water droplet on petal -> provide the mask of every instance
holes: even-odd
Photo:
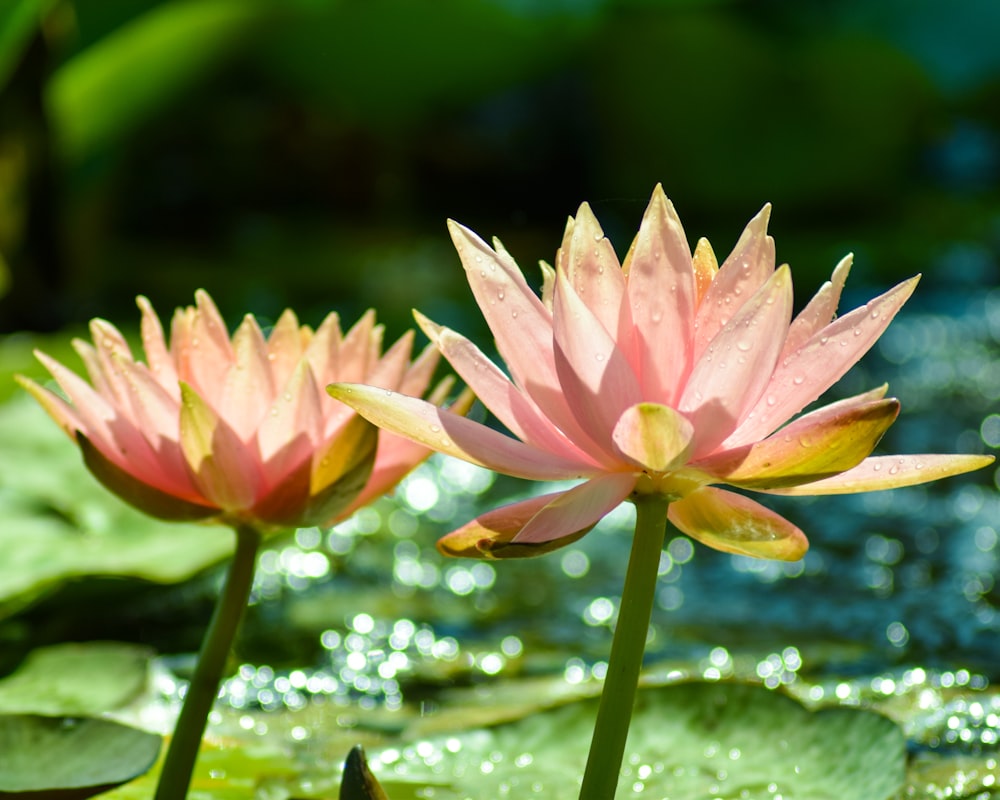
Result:
[[[798,375],[793,378],[793,383],[796,385],[802,385],[804,382],[804,377],[800,375]]]
[[[862,335],[863,331],[859,328],[855,328],[853,331],[853,335],[856,337]]]
[[[736,345],[738,349],[744,352],[749,352],[752,348],[752,342],[749,341],[739,340]]]
[[[773,395],[768,395],[766,398],[767,406],[773,406],[777,404],[777,398]]]
[[[605,360],[605,355],[602,353],[596,353],[595,356],[595,360],[599,362],[604,362]]]
[[[882,466],[880,463],[876,463],[874,464],[873,465],[873,471],[877,472],[881,470]]]
[[[429,426],[432,433],[439,433],[441,430],[440,426],[436,425],[437,424],[433,424]]]

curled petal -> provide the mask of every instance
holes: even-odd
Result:
[[[825,479],[797,486],[766,490],[773,494],[809,496],[814,495],[847,494],[890,489],[920,484],[980,469],[994,462],[993,455],[956,455],[932,454],[928,455],[883,456],[867,458],[854,468]]]
[[[614,429],[612,439],[621,453],[640,467],[655,472],[667,472],[681,466],[687,461],[694,432],[693,426],[685,417],[670,407],[652,403],[639,403],[627,409],[622,415]]]
[[[157,518],[172,521],[193,521],[206,519],[220,513],[218,508],[182,499],[175,494],[166,493],[144,482],[123,469],[105,456],[83,433],[78,433],[76,438],[86,465],[92,474],[109,490],[137,509]]]
[[[749,446],[713,456],[691,466],[715,475],[729,485],[758,490],[795,486],[821,480],[853,468],[869,455],[899,413],[899,402],[894,399],[881,399],[861,404],[839,404],[819,410],[796,420],[769,438]]]
[[[478,423],[466,419],[425,401],[390,391],[357,384],[333,384],[326,389],[334,397],[352,408],[377,426],[410,439],[429,448],[502,473],[531,480],[555,480],[585,476],[594,470],[591,466],[557,456],[511,438]]]
[[[746,497],[712,487],[704,487],[669,505],[668,516],[671,522],[684,533],[717,550],[760,558],[793,561],[802,557],[808,548],[807,539],[800,529],[776,513]]]
[[[610,473],[593,478],[587,482],[558,495],[537,512],[512,541],[516,544],[536,544],[563,539],[579,530],[588,529],[627,498],[636,485],[636,476],[631,473]]]
[[[514,538],[532,518],[550,503],[558,499],[564,493],[553,493],[536,497],[496,509],[486,513],[442,538],[437,543],[438,550],[446,556],[485,559],[507,559],[539,556],[570,544],[589,532],[592,526],[572,532],[560,538],[537,543],[514,543]]]

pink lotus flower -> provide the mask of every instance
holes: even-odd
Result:
[[[299,324],[293,312],[286,309],[267,338],[249,314],[232,337],[208,293],[198,291],[195,306],[175,311],[168,348],[159,319],[146,299],[139,297],[146,364],[135,360],[121,332],[104,320],[91,321],[93,345],[79,340],[73,342],[86,367],[90,383],[43,353],[36,353],[70,402],[23,377],[18,380],[81,448],[87,466],[107,488],[141,510],[162,519],[213,519],[231,525],[247,524],[266,528],[328,524],[388,491],[431,451],[400,437],[383,435],[345,406],[324,396],[321,387],[331,381],[362,381],[407,395],[420,395],[427,389],[439,355],[430,347],[411,363],[412,331],[381,355],[382,331],[370,310],[344,335],[335,314],[330,314],[315,331]],[[430,403],[441,403],[451,385],[446,380],[431,393]]]
[[[787,422],[837,381],[874,343],[915,288],[915,277],[839,318],[834,315],[851,260],[846,257],[804,310],[792,320],[792,283],[788,266],[775,267],[773,240],[766,234],[769,206],[752,219],[721,268],[708,242],[702,238],[693,255],[673,206],[658,185],[622,265],[586,203],[569,221],[554,270],[543,263],[544,283],[540,299],[529,288],[519,268],[497,240],[492,248],[469,230],[450,222],[451,232],[475,296],[510,371],[510,379],[465,337],[417,315],[422,328],[489,410],[515,435],[516,439],[417,399],[360,385],[337,385],[329,391],[375,424],[434,449],[505,474],[533,480],[586,479],[584,484],[491,511],[442,539],[438,546],[447,554],[494,558],[534,555],[573,541],[629,496],[654,493],[669,499],[669,520],[684,533],[718,550],[792,561],[804,555],[808,542],[798,527],[744,495],[717,488],[719,484],[769,493],[811,495],[861,492],[911,485],[971,470],[990,463],[990,456],[940,455],[868,456],[899,412],[898,400],[886,398],[886,386],[822,407]]]

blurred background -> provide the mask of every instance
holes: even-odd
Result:
[[[567,216],[587,199],[623,256],[655,183],[661,182],[677,207],[691,242],[707,234],[721,258],[762,203],[771,202],[779,261],[792,263],[801,304],[847,250],[857,254],[854,280],[881,287],[916,272],[925,272],[924,294],[944,285],[997,285],[1000,238],[1000,6],[990,0],[862,0],[779,2],[596,0],[363,0],[3,0],[0,11],[0,332],[61,330],[98,315],[132,325],[135,294],[147,294],[163,316],[206,287],[233,324],[247,310],[271,320],[289,304],[313,325],[333,308],[349,321],[374,304],[394,336],[410,326],[412,306],[479,339],[483,332],[443,223],[452,216],[486,236],[498,235],[536,283],[538,259],[552,259]]]

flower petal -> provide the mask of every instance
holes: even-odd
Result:
[[[713,339],[744,303],[749,301],[771,276],[775,266],[774,241],[766,232],[771,208],[768,204],[750,221],[741,235],[729,257],[725,260],[702,297],[695,321],[694,357],[698,358]]]
[[[686,418],[670,407],[652,403],[640,403],[626,409],[613,430],[613,441],[622,454],[645,470],[656,472],[666,472],[681,466],[687,461],[694,432],[692,425]]]
[[[767,439],[749,446],[719,454],[690,466],[714,474],[727,484],[743,488],[760,490],[800,485],[821,480],[853,468],[869,455],[899,413],[899,401],[893,398],[876,400],[861,404],[844,402],[825,407],[796,420]]]
[[[513,539],[513,544],[537,544],[564,539],[582,530],[590,528],[627,498],[635,487],[636,474],[620,472],[601,475],[558,495],[537,512]]]
[[[625,302],[626,283],[617,255],[587,203],[583,203],[569,229],[569,240],[560,251],[556,266],[567,278],[579,297],[627,356],[631,358],[633,348],[631,343],[633,326],[629,307]]]
[[[181,382],[182,402],[180,412],[180,444],[196,484],[206,498],[226,511],[245,509],[253,505],[261,478],[258,459],[229,426],[191,386]]]
[[[137,509],[157,518],[172,521],[192,521],[206,519],[219,513],[218,508],[186,500],[174,494],[165,492],[141,480],[112,461],[82,433],[77,433],[77,439],[85,464],[91,473],[109,490]]]
[[[323,403],[329,403],[317,384],[308,361],[302,359],[298,363],[288,382],[274,400],[269,412],[265,414],[256,434],[257,451],[261,462],[267,486],[271,487],[284,480],[285,476],[305,462],[311,462],[313,451],[324,439],[324,414]]]
[[[641,400],[642,395],[637,378],[625,354],[616,346],[616,342],[579,296],[562,270],[558,270],[553,309],[553,336],[556,344],[555,363],[561,386],[573,414],[583,430],[590,432],[595,443],[605,452],[610,452],[610,435],[623,411]]]
[[[562,458],[511,438],[478,423],[466,419],[425,401],[390,391],[357,384],[333,384],[326,389],[334,397],[349,406],[377,426],[410,439],[429,448],[502,473],[531,480],[554,480],[586,476],[593,471],[592,467]]]
[[[161,323],[150,302],[145,296],[138,296],[136,301],[141,313],[141,337],[148,367],[153,377],[170,395],[174,401],[179,403],[180,397],[174,360],[167,348]]]
[[[275,396],[277,388],[273,382],[266,342],[254,316],[247,314],[233,336],[232,345],[234,364],[226,376],[217,408],[220,414],[244,443],[250,443],[255,434]]]
[[[290,309],[285,309],[273,327],[267,339],[267,357],[270,364],[273,384],[276,388],[284,386],[291,377],[293,371],[303,355],[306,344],[296,314]]]
[[[802,557],[808,548],[808,541],[800,529],[776,513],[746,497],[712,487],[704,487],[669,505],[668,518],[680,531],[717,550],[760,558],[793,561]]]
[[[413,312],[418,324],[459,375],[497,419],[519,439],[549,452],[597,466],[597,462],[590,458],[545,417],[532,400],[524,395],[496,365],[469,340],[456,332],[432,322],[418,312]]]
[[[692,327],[696,306],[695,295],[696,290],[690,250],[684,231],[673,205],[664,193],[661,186],[657,184],[642,220],[639,232],[624,261],[623,270],[627,276],[628,296],[635,327],[637,370],[642,379],[643,398],[668,405],[675,405],[678,398],[678,388],[691,363]]]
[[[694,365],[677,409],[689,418],[695,429],[694,457],[711,453],[733,430],[742,420],[767,386],[782,345],[791,314],[792,294],[790,270],[784,265],[735,314],[705,349]]]
[[[849,254],[840,261],[835,268],[831,280],[826,282],[817,293],[791,323],[782,352],[781,358],[788,357],[803,345],[818,331],[830,323],[835,316],[837,306],[853,260],[853,255]]]
[[[491,559],[527,558],[542,555],[572,543],[588,533],[592,526],[575,531],[561,538],[539,543],[514,543],[513,539],[535,515],[551,502],[557,500],[563,493],[550,493],[505,506],[486,513],[440,539],[437,544],[438,550],[446,556]]]
[[[696,294],[696,307],[700,304],[719,270],[717,258],[708,239],[703,237],[699,239],[692,257],[692,264],[695,278]]]
[[[835,320],[817,332],[795,353],[778,361],[767,387],[751,412],[735,432],[723,444],[727,447],[734,447],[764,438],[808,404],[816,399],[840,378],[863,356],[879,337],[915,288],[919,276],[903,282],[879,297]]]
[[[993,455],[959,455],[933,454],[929,455],[878,456],[865,459],[858,466],[829,478],[798,486],[766,490],[770,494],[806,496],[856,493],[896,488],[920,484],[980,469],[994,462]]]
[[[218,309],[206,291],[200,290],[195,292],[196,308],[193,316],[185,361],[186,370],[178,369],[179,379],[190,384],[206,402],[217,408],[227,376],[234,363],[233,350],[226,325]]]

